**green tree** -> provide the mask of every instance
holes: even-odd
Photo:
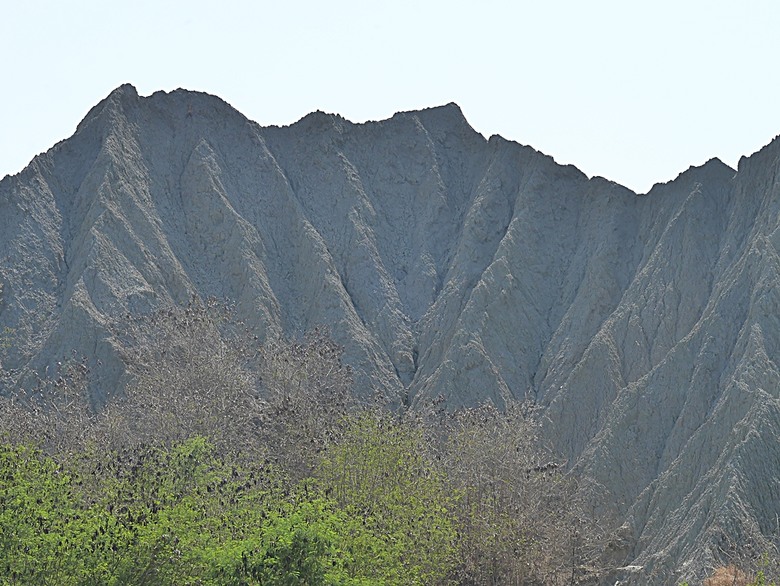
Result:
[[[327,449],[316,473],[319,483],[349,515],[361,520],[373,535],[381,539],[382,549],[361,548],[357,543],[353,544],[353,561],[360,567],[363,574],[390,584],[434,584],[444,579],[454,562],[456,531],[451,514],[455,497],[447,491],[447,485],[440,471],[428,458],[424,435],[415,420],[399,418],[388,413],[367,412],[350,418],[340,441]]]
[[[87,550],[89,519],[80,508],[77,499],[73,493],[70,475],[52,460],[33,447],[21,445],[0,444],[0,576],[0,584],[74,584],[74,576],[82,575],[84,566],[88,562],[82,552]]]

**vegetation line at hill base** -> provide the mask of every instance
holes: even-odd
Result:
[[[258,344],[223,304],[211,301],[130,319],[114,325],[132,380],[119,396],[106,398],[89,396],[89,360],[65,361],[57,376],[0,402],[0,584],[112,585],[395,584],[596,584],[615,567],[615,552],[610,549],[610,519],[594,516],[596,490],[571,474],[539,440],[533,407],[509,401],[502,411],[488,404],[449,413],[440,402],[412,411],[391,400],[355,398],[349,369],[341,363],[341,349],[319,330],[300,341]]]

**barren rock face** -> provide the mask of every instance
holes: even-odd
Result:
[[[131,86],[121,86],[92,110],[71,137],[35,159],[23,173],[0,181],[0,329],[13,328],[12,346],[2,354],[7,389],[74,350],[94,359],[97,396],[114,393],[124,374],[106,320],[200,295],[233,299],[240,315],[262,336],[296,335],[323,323],[343,346],[357,376],[357,393],[379,388],[414,404],[444,394],[452,405],[530,396],[542,406],[551,440],[567,459],[600,482],[621,515],[627,565],[642,566],[629,577],[638,583],[674,581],[676,570],[693,577],[725,538],[749,537],[767,549],[780,507],[780,370],[777,365],[780,348],[780,144],[777,140],[732,169],[715,159],[642,196],[600,178],[591,178],[532,149],[495,136],[487,140],[472,129],[454,104],[358,125],[331,114],[315,113],[288,127],[260,128],[216,97],[183,91],[141,98]]]

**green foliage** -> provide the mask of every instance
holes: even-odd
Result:
[[[205,439],[196,437],[168,448],[141,445],[101,457],[86,457],[80,465],[92,467],[87,482],[31,447],[3,445],[0,451],[0,569],[4,577],[0,584],[46,584],[157,585],[206,584],[216,586],[311,584],[357,585],[401,582],[374,578],[371,557],[383,550],[385,543],[359,520],[315,488],[305,484],[292,491],[281,482],[275,471],[262,465],[242,469],[237,461],[220,458]]]
[[[0,333],[0,350],[6,350],[12,347],[15,330],[12,328],[5,326]]]
[[[29,584],[66,583],[67,576],[78,570],[79,558],[71,554],[68,545],[62,538],[66,534],[78,538],[77,545],[81,542],[80,519],[69,487],[70,479],[53,461],[30,447],[1,445],[0,450],[0,572],[8,584]]]
[[[295,585],[302,584],[349,585],[376,584],[382,581],[369,580],[354,563],[350,550],[354,549],[354,542],[377,542],[376,538],[357,522],[322,496],[311,494],[298,502],[283,502],[269,513],[260,532],[239,544],[228,544],[217,553],[219,584],[237,586],[243,584]]]
[[[341,362],[341,349],[318,331],[297,342],[259,345],[240,324],[230,322],[229,308],[210,302],[161,310],[114,327],[132,378],[123,395],[104,405],[87,399],[88,361],[65,361],[52,381],[40,381],[34,390],[0,400],[0,471],[0,584],[236,586],[302,584],[345,585],[580,583],[587,578],[577,568],[593,558],[583,545],[589,538],[592,550],[602,549],[578,514],[576,488],[556,467],[550,454],[539,448],[534,420],[526,411],[510,404],[504,412],[485,405],[455,413],[402,411],[383,403],[368,407],[350,394],[351,373]]]
[[[775,582],[768,582],[766,577],[763,571],[759,571],[757,574],[755,579],[751,582],[750,586],[775,586]]]
[[[86,505],[78,496],[79,479],[69,471],[36,449],[24,445],[12,446],[4,443],[0,448],[0,558],[1,584],[49,584],[66,586],[72,584],[110,584],[113,537],[121,527],[102,507]]]
[[[421,430],[412,423],[387,415],[366,413],[352,419],[341,440],[326,451],[317,473],[320,483],[350,515],[362,520],[372,533],[381,537],[381,548],[363,547],[353,552],[355,563],[376,580],[383,578],[393,584],[432,584],[442,579],[452,567],[456,536],[451,516],[455,496],[448,493],[443,474],[426,457],[425,439]]]
[[[778,566],[778,558],[771,556],[767,553],[764,553],[757,562],[758,569],[755,573],[754,581],[749,586],[778,586],[777,576]],[[774,575],[774,579],[769,578],[768,575]]]

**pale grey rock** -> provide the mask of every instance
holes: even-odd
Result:
[[[287,127],[261,128],[215,97],[181,90],[141,98],[131,86],[122,86],[90,111],[73,136],[32,161],[23,172],[0,182],[0,328],[13,328],[13,346],[2,354],[4,389],[29,382],[32,371],[43,373],[71,351],[91,357],[97,402],[121,389],[125,373],[109,325],[112,319],[170,303],[186,304],[193,296],[229,298],[261,339],[300,333],[327,324],[356,372],[356,392],[383,391],[417,406],[443,393],[451,406],[528,397],[539,404],[550,440],[571,466],[587,473],[607,496],[620,525],[608,553],[621,583],[666,583],[701,577],[729,540],[748,540],[768,551],[777,544],[780,507],[780,292],[780,141],[741,161],[737,172],[714,159],[641,196],[602,178],[591,178],[531,148],[474,132],[454,103],[362,125],[318,111]]]

